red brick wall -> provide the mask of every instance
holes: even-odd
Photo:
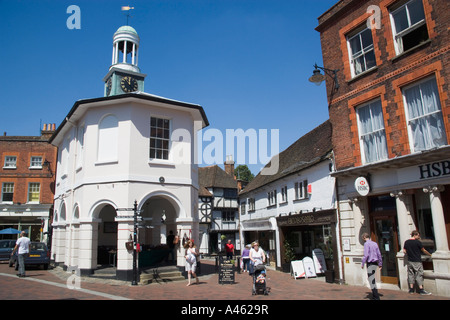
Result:
[[[397,56],[394,46],[389,11],[389,7],[398,0],[377,0],[368,2],[359,0],[342,0],[321,17],[317,29],[321,34],[321,38],[324,67],[331,69],[339,69],[338,76],[340,88],[332,94],[332,81],[327,77],[327,93],[329,97],[329,110],[330,120],[333,126],[333,145],[336,158],[337,170],[362,165],[355,107],[380,96],[382,102],[389,158],[410,154],[410,148],[401,87],[432,75],[436,78],[448,142],[450,145],[450,103],[448,95],[450,64],[450,42],[449,38],[450,22],[450,0],[423,0],[425,16],[429,38],[427,43],[407,53]],[[352,79],[346,37],[349,32],[366,23],[368,17],[367,10],[368,5],[379,5],[381,12],[381,28],[372,30],[377,68]]]
[[[23,137],[0,137],[0,189],[2,186],[3,182],[14,182],[14,190],[13,203],[26,203],[28,194],[28,184],[32,182],[40,182],[40,203],[45,204],[52,204],[54,193],[54,174],[56,169],[57,149],[45,140],[39,140],[38,137],[31,137],[27,139]],[[53,177],[45,166],[41,169],[29,169],[30,166],[31,156],[42,156],[43,162],[46,160],[50,162],[50,167]],[[5,156],[17,156],[16,169],[3,169],[5,160]]]

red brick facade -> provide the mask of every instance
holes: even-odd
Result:
[[[13,203],[19,203],[24,204],[28,202],[28,185],[33,182],[40,183],[40,196],[39,203],[44,204],[52,204],[54,192],[54,175],[56,168],[57,148],[48,143],[48,137],[44,136],[38,137],[32,137],[4,136],[0,137],[0,154],[1,158],[0,173],[0,187],[5,182],[10,182],[14,183],[14,188]],[[41,169],[30,168],[31,160],[32,156],[42,158],[42,162],[49,161],[49,166],[43,164]],[[4,163],[6,156],[16,156],[16,169],[6,168]]]
[[[436,80],[447,140],[450,145],[450,102],[448,94],[450,66],[449,62],[450,50],[449,30],[450,14],[450,2],[446,0],[422,0],[423,4],[428,40],[400,54],[396,53],[390,15],[392,7],[408,2],[403,0],[378,0],[369,2],[358,0],[341,0],[320,17],[317,29],[321,35],[324,68],[337,69],[340,87],[336,92],[332,92],[333,81],[327,81],[327,93],[329,97],[329,114],[333,129],[333,143],[337,170],[363,165],[360,148],[356,108],[366,102],[377,98],[381,100],[382,105],[389,159],[411,153],[402,90],[405,86],[433,76]],[[367,11],[369,5],[377,5],[381,12],[380,27],[371,29],[376,66],[368,71],[352,77],[347,38],[349,33],[365,24],[371,16]]]

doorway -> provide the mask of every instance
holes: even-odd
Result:
[[[395,207],[395,198],[388,196],[380,196],[371,198],[370,206],[371,239],[378,244],[383,261],[383,266],[381,272],[381,283],[399,284],[399,279],[397,263],[397,252],[399,251],[398,230],[397,218]]]

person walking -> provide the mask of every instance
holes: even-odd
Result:
[[[17,260],[18,266],[18,277],[25,277],[25,259],[28,255],[30,250],[30,244],[31,242],[29,238],[25,236],[25,231],[21,231],[20,237],[16,242],[16,244],[11,254],[13,256],[17,250],[18,256]]]
[[[192,240],[188,240],[185,245],[184,247],[186,250],[186,256],[185,254],[186,262],[185,271],[187,271],[188,275],[188,282],[187,286],[191,286],[191,274],[195,279],[196,277],[196,284],[198,284],[199,280],[195,272],[196,271],[197,263],[197,259],[198,253],[195,246],[193,241]]]
[[[247,244],[244,249],[242,253],[242,272],[249,272],[249,266],[250,260],[249,256],[251,245],[249,244]]]
[[[252,249],[250,250],[249,257],[250,261],[251,259],[250,266],[250,274],[253,274],[256,266],[265,263],[266,259],[266,258],[265,254],[263,250],[259,248],[259,243],[255,241],[255,242],[252,243]]]
[[[413,230],[411,234],[411,238],[405,241],[403,248],[403,252],[407,255],[408,262],[407,265],[407,269],[409,289],[409,293],[413,295],[415,291],[414,288],[415,283],[417,283],[420,295],[430,295],[432,294],[424,290],[423,285],[423,266],[421,257],[422,253],[426,254],[430,256],[432,255],[424,248],[422,243],[420,240],[420,234],[417,230]]]
[[[361,264],[361,268],[364,268],[365,263],[367,266],[367,273],[370,286],[372,293],[373,300],[380,300],[380,297],[376,285],[375,273],[377,268],[382,269],[382,257],[377,243],[371,240],[368,233],[365,233],[361,236],[364,242],[364,253]]]

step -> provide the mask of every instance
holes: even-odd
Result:
[[[167,266],[153,269],[148,269],[141,273],[140,278],[140,284],[144,284],[143,285],[155,282],[161,283],[162,282],[185,281],[186,279],[182,274],[177,267],[173,266]]]

